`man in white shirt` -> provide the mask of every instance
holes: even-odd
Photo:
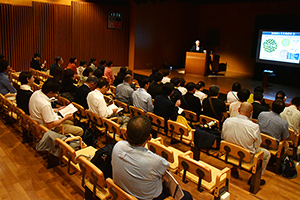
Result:
[[[300,97],[294,97],[291,102],[292,105],[288,106],[290,107],[285,107],[284,111],[279,115],[288,122],[290,128],[295,131],[295,134],[298,134],[300,131]]]
[[[234,102],[230,104],[229,109],[230,117],[234,117],[238,115],[239,113],[239,111],[238,110],[242,102],[246,102],[248,99],[250,95],[250,91],[247,89],[242,89],[237,92],[237,95],[239,99],[239,101]]]
[[[262,166],[262,174],[264,174],[268,163],[271,156],[269,151],[263,148],[259,147],[262,142],[260,132],[259,125],[252,122],[250,119],[253,112],[253,106],[247,102],[243,102],[238,110],[240,114],[235,117],[231,117],[226,119],[223,125],[222,134],[222,138],[226,141],[239,145],[251,151],[253,158],[256,152],[263,151],[264,153],[264,158]],[[265,184],[265,182],[262,178],[261,185]]]
[[[143,110],[146,112],[153,112],[153,108],[154,108],[152,101],[152,98],[150,94],[146,92],[149,86],[149,83],[147,78],[145,79],[143,79],[139,82],[140,88],[133,92],[133,104],[134,106]]]
[[[31,96],[29,102],[29,109],[30,117],[35,120],[40,124],[44,125],[49,129],[54,129],[54,131],[59,132],[59,125],[62,125],[64,128],[64,132],[79,136],[83,135],[83,129],[77,126],[74,126],[72,121],[70,120],[74,114],[68,114],[64,117],[60,119],[57,113],[60,109],[53,109],[51,105],[51,98],[56,97],[60,88],[60,85],[57,80],[53,79],[54,78],[49,78],[43,85],[41,90],[34,92]]]

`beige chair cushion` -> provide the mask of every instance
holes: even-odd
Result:
[[[97,185],[96,188],[97,188],[96,191],[96,195],[99,199],[103,200],[105,199],[109,199],[110,195],[109,190],[107,188],[103,188]],[[89,188],[92,193],[93,191],[93,187],[94,187],[92,183],[90,182],[88,178],[86,178],[85,181],[85,185]]]
[[[241,167],[246,170],[249,171],[251,171],[253,166],[253,163],[251,162],[242,162],[242,163]],[[230,156],[228,156],[228,162],[235,165],[235,166],[239,166],[239,160],[237,158]],[[225,161],[225,156],[226,158],[225,154],[220,157],[219,158]]]

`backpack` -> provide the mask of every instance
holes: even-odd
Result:
[[[115,145],[109,144],[98,150],[96,152],[94,156],[91,160],[91,162],[103,172],[105,179],[110,178],[112,178],[112,170],[111,159],[112,151],[114,146]]]
[[[83,135],[81,136],[83,141],[89,146],[95,146],[97,142],[98,138],[97,133],[95,130],[91,129],[87,128],[89,129],[86,129]]]
[[[283,176],[289,179],[296,178],[297,176],[297,171],[293,160],[291,156],[286,156],[282,163],[281,164],[281,170],[282,176]]]

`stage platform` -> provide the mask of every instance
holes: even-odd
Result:
[[[208,89],[210,85],[214,84],[220,86],[221,92],[227,94],[231,89],[234,82],[240,82],[243,88],[248,88],[252,94],[254,87],[258,86],[262,86],[262,81],[258,81],[253,79],[249,75],[241,74],[233,72],[228,72],[230,71],[225,72],[223,76],[217,75],[219,76],[205,76],[194,74],[186,74],[184,69],[173,69],[171,72],[170,77],[182,77],[188,82],[192,82],[196,83],[202,80],[206,83],[205,89]],[[288,86],[272,83],[265,89],[264,98],[274,100],[277,91],[281,90],[285,92],[287,97],[286,103],[290,103],[293,97],[300,96],[300,89],[295,87]],[[138,69],[132,71],[137,74],[148,76],[151,74],[152,69]]]

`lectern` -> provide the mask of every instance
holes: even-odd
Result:
[[[185,71],[186,73],[190,73],[202,75],[207,75],[208,68],[210,59],[208,56],[210,55],[205,53],[186,52],[185,67]]]

